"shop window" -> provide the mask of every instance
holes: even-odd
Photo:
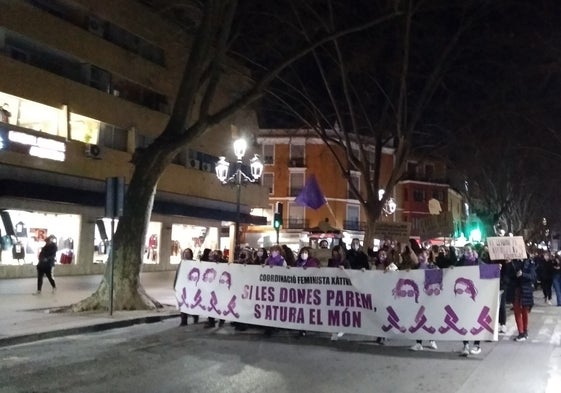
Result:
[[[213,227],[179,224],[173,224],[171,232],[171,249],[170,264],[179,264],[184,257],[185,249],[190,249],[193,253],[193,258],[198,260],[206,247],[212,250],[218,249],[218,229]]]
[[[58,248],[56,260],[56,264],[69,264],[76,263],[76,257],[75,253],[80,226],[80,215],[14,210],[3,210],[0,228],[1,235],[0,245],[0,265],[20,265],[27,264],[36,265],[38,261],[38,256],[41,249],[45,244],[45,239],[53,234]]]

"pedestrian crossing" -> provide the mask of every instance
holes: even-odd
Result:
[[[529,337],[528,342],[538,344],[547,344],[555,346],[561,346],[561,307],[549,306],[539,306],[533,308],[529,316]],[[515,323],[514,315],[511,314],[507,320],[507,330],[505,334],[499,334],[499,340],[503,340],[512,339],[518,335],[518,331]]]

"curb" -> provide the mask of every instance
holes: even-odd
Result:
[[[128,319],[110,322],[106,322],[90,325],[44,332],[27,334],[19,336],[0,338],[0,348],[9,346],[23,344],[48,339],[61,337],[78,334],[98,332],[103,331],[131,326],[139,324],[147,324],[159,322],[168,319],[180,317],[180,313],[159,316],[155,315]]]

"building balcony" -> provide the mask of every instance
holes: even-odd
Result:
[[[289,196],[293,197],[297,197],[301,192],[303,188],[301,187],[291,187],[289,190]]]
[[[443,177],[433,176],[426,176],[415,174],[406,174],[402,181],[414,181],[431,183],[442,184],[449,184],[449,179]]]
[[[300,158],[290,158],[288,161],[288,167],[295,168],[303,168],[307,165],[305,165],[305,159],[302,157],[298,157]]]
[[[308,227],[308,220],[300,218],[288,218],[285,222],[284,228],[287,229],[303,229]]]
[[[366,222],[362,221],[352,220],[345,220],[343,224],[343,226],[345,230],[364,231],[366,230]]]

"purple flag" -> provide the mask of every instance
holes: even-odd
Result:
[[[320,189],[316,179],[314,175],[311,175],[307,180],[305,185],[298,196],[296,197],[295,202],[300,205],[308,207],[315,210],[319,209],[322,206],[327,203],[326,199]]]

